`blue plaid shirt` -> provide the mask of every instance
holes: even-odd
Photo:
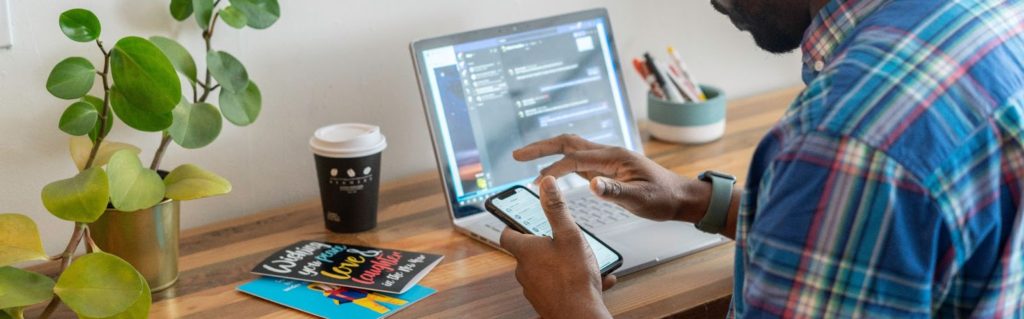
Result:
[[[944,0],[832,0],[817,16],[803,39],[805,89],[758,147],[753,160],[738,222],[733,315],[744,317],[851,317],[874,318],[946,317],[1024,317],[1024,141],[1024,5],[1022,1]]]

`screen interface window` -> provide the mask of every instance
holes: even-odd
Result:
[[[592,20],[522,32],[423,51],[423,59],[442,144],[452,191],[459,205],[480,204],[489,195],[533,179],[542,167],[557,159],[544,159],[527,163],[516,162],[511,156],[512,151],[533,142],[571,132],[598,143],[628,147],[632,147],[619,80],[614,69],[614,59],[604,19]]]
[[[495,198],[492,200],[492,204],[535,235],[552,237],[552,231],[540,202],[535,195],[522,188],[516,188],[516,193],[503,199]],[[619,258],[616,254],[606,246],[597,241],[593,236],[585,232],[581,232],[592,250],[598,265],[599,269],[604,269],[614,263]]]

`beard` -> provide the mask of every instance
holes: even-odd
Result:
[[[749,31],[758,47],[768,52],[780,54],[792,51],[800,46],[804,33],[811,23],[811,19],[806,9],[801,10],[796,8],[806,8],[791,0],[732,0],[725,4],[718,1],[712,1],[713,6],[719,11],[729,16],[734,25],[741,30]]]

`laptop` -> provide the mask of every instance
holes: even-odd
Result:
[[[512,151],[530,143],[571,132],[596,143],[619,146],[642,153],[642,146],[625,91],[609,18],[606,9],[595,9],[529,21],[416,41],[410,46],[450,218],[457,231],[497,248],[504,223],[484,210],[483,205],[488,197],[514,185],[532,185],[540,170],[558,159],[554,157],[519,163],[511,157]],[[559,178],[558,183],[577,222],[623,255],[623,265],[615,274],[624,275],[725,242],[723,237],[700,232],[689,222],[654,222],[637,217],[612,203],[601,200],[590,192],[587,180],[575,175]]]

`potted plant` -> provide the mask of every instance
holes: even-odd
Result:
[[[212,50],[211,39],[219,20],[232,27],[262,29],[272,26],[280,14],[277,0],[215,0],[171,0],[170,13],[179,22],[194,16],[202,30],[207,68],[201,79],[191,54],[177,42],[165,37],[123,37],[109,48],[100,40],[101,26],[95,14],[85,9],[71,9],[59,15],[60,30],[73,41],[96,44],[102,62],[95,64],[83,57],[70,57],[58,63],[47,78],[46,89],[56,97],[72,101],[60,117],[58,128],[71,136],[70,154],[79,172],[72,177],[45,185],[41,195],[44,207],[56,217],[75,223],[67,248],[57,256],[46,256],[34,221],[21,214],[0,214],[0,318],[22,318],[24,308],[50,300],[40,317],[47,318],[61,301],[82,318],[133,318],[146,316],[151,302],[151,291],[169,287],[177,279],[177,246],[179,202],[229,193],[232,185],[224,178],[189,163],[167,172],[160,170],[161,160],[172,142],[188,150],[203,147],[214,141],[221,131],[223,118],[238,126],[250,125],[261,110],[261,92],[255,83],[250,80],[243,64],[227,52]],[[140,148],[106,139],[116,119],[135,130],[159,133],[160,142],[148,167],[139,159]],[[61,272],[57,280],[10,265],[33,260],[58,260]],[[102,96],[88,95],[98,77],[102,86]],[[74,257],[83,241],[87,254]],[[207,101],[217,92],[219,108]]]

